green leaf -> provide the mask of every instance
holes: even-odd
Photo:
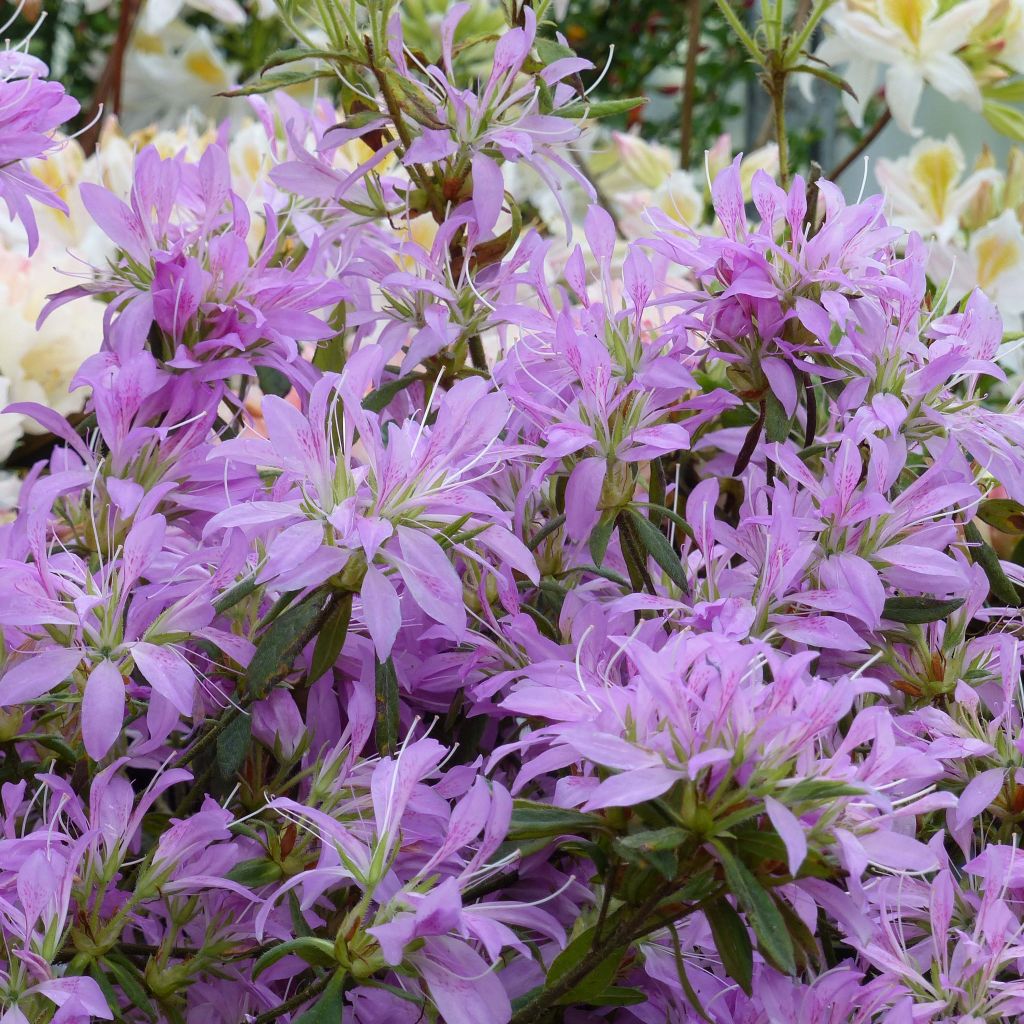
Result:
[[[746,913],[748,920],[758,939],[758,946],[761,953],[783,972],[792,975],[796,970],[794,948],[784,919],[771,896],[761,885],[752,873],[721,842],[715,841],[715,846],[724,871],[727,885]]]
[[[324,591],[316,591],[300,603],[288,609],[270,623],[261,638],[246,673],[249,694],[256,699],[264,697],[272,687],[284,679],[292,669],[296,658],[317,632],[324,618],[330,609],[330,602],[325,601]]]
[[[257,366],[256,371],[260,388],[263,393],[280,397],[286,396],[292,389],[291,381],[280,371],[274,368],[265,366]]]
[[[109,978],[101,966],[104,961],[91,961],[88,967],[88,973],[98,985],[108,1006],[117,1020],[124,1021],[125,1017],[120,1008],[122,1000],[114,988]]]
[[[384,663],[377,661],[375,676],[376,734],[378,749],[382,756],[394,754],[398,750],[399,722],[399,690],[397,677],[392,659],[388,658]]]
[[[250,747],[252,738],[251,729],[251,715],[241,712],[218,735],[216,743],[216,763],[218,773],[223,780],[231,780],[241,768],[244,763]]]
[[[648,864],[667,879],[673,878],[677,871],[677,862],[676,851],[690,836],[685,830],[675,827],[666,827],[660,829],[635,833],[615,840],[614,847],[622,858],[632,863]]]
[[[1024,77],[1016,77],[991,84],[982,89],[984,97],[1010,104],[1024,103]]]
[[[340,971],[333,975],[326,988],[314,1005],[295,1018],[292,1024],[339,1024],[344,1018],[343,996],[345,983],[345,973]]]
[[[1003,533],[1012,534],[1024,534],[1024,506],[1011,499],[988,499],[981,502],[978,508],[977,515],[982,521]]]
[[[692,528],[688,522],[675,511],[662,504],[654,503],[656,502],[634,500],[631,504],[636,507],[642,507],[650,510],[652,522],[659,516],[668,518],[679,530],[692,539],[694,535]]]
[[[781,402],[773,393],[769,392],[766,397],[765,436],[769,442],[784,442],[790,433],[791,421],[787,415]]]
[[[340,597],[334,604],[324,622],[315,644],[309,677],[310,682],[318,681],[336,662],[344,645],[348,630],[353,602],[353,595],[349,593]]]
[[[795,805],[806,802],[825,802],[837,799],[844,796],[852,796],[863,795],[864,790],[845,783],[830,780],[804,779],[785,789],[785,802],[789,805]]]
[[[883,610],[883,618],[906,624],[925,624],[946,619],[965,603],[962,598],[950,599],[900,596],[888,598],[885,602]]]
[[[993,100],[986,100],[983,104],[983,112],[986,119],[997,131],[1015,141],[1024,143],[1024,112],[1006,103]]]
[[[752,994],[753,949],[747,929],[741,917],[732,905],[725,899],[718,899],[705,908],[705,915],[708,921],[717,950],[727,973],[741,988],[748,995]]]
[[[77,755],[71,746],[61,738],[53,735],[40,735],[33,738],[33,742],[56,754],[60,760],[68,764],[73,764],[77,763],[78,759]]]
[[[261,69],[261,73],[265,73],[273,68],[305,59],[322,59],[326,60],[337,59],[340,55],[332,51],[320,49],[313,49],[302,47],[295,47],[291,48],[280,49],[271,54]]]
[[[689,585],[680,558],[663,533],[652,524],[646,517],[630,506],[627,512],[646,551],[682,591],[687,591]]]
[[[256,576],[252,575],[239,581],[223,592],[214,604],[215,611],[220,614],[228,610],[253,593],[258,587]]]
[[[658,829],[634,833],[618,840],[616,845],[629,850],[639,852],[648,852],[674,850],[684,843],[691,835],[685,830],[678,827],[671,826]]]
[[[514,803],[514,807],[508,832],[508,839],[513,840],[545,839],[565,835],[573,835],[605,828],[605,822],[596,815],[517,798]]]
[[[277,72],[263,76],[243,86],[222,92],[217,95],[232,98],[267,93],[322,78],[336,78],[334,72],[320,69],[314,70],[296,70]]]
[[[317,938],[313,936],[304,936],[282,942],[263,953],[256,961],[252,969],[252,979],[256,978],[265,970],[285,957],[291,955],[297,956],[312,966],[326,967],[335,966],[337,962],[334,955],[334,943],[326,939]]]
[[[615,526],[615,519],[614,515],[610,517],[603,517],[592,532],[589,541],[589,550],[595,566],[601,567]]]
[[[593,119],[624,114],[645,105],[648,101],[646,97],[636,97],[593,102],[576,102],[557,109],[551,113],[564,118],[575,119],[589,118]]]
[[[640,990],[635,988],[619,986],[609,986],[600,995],[591,999],[592,1005],[601,1006],[623,1006],[636,1005],[647,1001],[648,995]]]
[[[806,73],[814,76],[857,99],[857,95],[848,82],[839,75],[822,67],[800,63],[789,70],[793,73]]]
[[[965,527],[965,537],[968,542],[968,552],[973,562],[981,566],[989,582],[991,595],[997,600],[1012,607],[1020,607],[1021,599],[1016,588],[1003,569],[997,553],[982,537],[974,523],[967,523]]]
[[[422,378],[419,373],[410,373],[383,384],[364,398],[362,405],[364,409],[374,412],[380,412],[391,402],[398,393]]]
[[[573,988],[558,1000],[558,1005],[586,1004],[598,1006],[601,998],[613,984],[620,963],[625,951],[625,946],[612,951],[581,978]],[[592,950],[596,936],[592,927],[583,932],[570,942],[552,962],[547,973],[547,984],[555,982],[577,967]]]
[[[156,1012],[148,996],[144,983],[144,977],[135,965],[127,958],[117,953],[113,952],[100,959],[100,963],[115,980],[131,1003],[152,1019],[156,1019]],[[118,1004],[111,1002],[111,1008]]]
[[[546,65],[552,64],[559,59],[577,57],[576,53],[568,46],[553,39],[545,38],[536,38],[534,47],[540,60]]]
[[[228,879],[250,888],[256,888],[273,883],[280,880],[283,874],[281,866],[275,862],[267,859],[258,858],[244,861],[235,866],[227,875]]]

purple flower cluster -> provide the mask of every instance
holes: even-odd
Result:
[[[987,1024],[1024,1015],[1024,715],[1021,705],[1024,502],[1024,412],[988,398],[1002,336],[1000,314],[981,292],[950,308],[926,279],[924,245],[885,223],[879,199],[847,205],[834,185],[753,181],[759,226],[748,225],[736,163],[713,183],[721,231],[698,235],[652,213],[652,237],[622,251],[610,215],[592,206],[574,248],[526,231],[504,168],[526,162],[557,190],[578,173],[560,153],[582,130],[566,112],[585,63],[538,42],[530,5],[495,44],[490,76],[474,85],[459,69],[461,4],[443,22],[440,65],[427,67],[390,23],[379,107],[331,131],[288,98],[258,106],[277,163],[272,198],[254,214],[236,194],[223,148],[213,143],[199,160],[140,152],[129,203],[88,185],[82,199],[118,254],[55,302],[100,295],[108,305],[104,349],[79,369],[88,413],[74,425],[41,406],[13,406],[50,432],[53,444],[24,480],[17,517],[0,530],[0,1024],[142,1022],[436,1024],[698,1024]],[[14,161],[39,153],[68,104],[26,63],[0,86],[0,124]],[[24,217],[24,168],[7,162],[0,183]],[[337,148],[357,138],[369,154],[356,170],[341,170]],[[433,217],[433,241],[412,241],[411,219]]]
[[[66,204],[27,169],[26,161],[42,157],[60,145],[54,134],[60,126],[78,113],[79,105],[58,82],[47,81],[48,68],[41,60],[15,49],[0,50],[0,195],[11,218],[20,220],[27,233],[30,252],[36,248],[39,236],[30,200],[67,212]]]

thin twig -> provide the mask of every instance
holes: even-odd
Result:
[[[858,145],[838,164],[827,174],[827,180],[834,182],[862,155],[879,136],[892,119],[891,110],[887,107],[885,111],[868,133],[863,137]]]
[[[121,0],[117,33],[106,64],[99,78],[90,108],[85,117],[86,123],[96,122],[80,137],[80,142],[87,155],[92,153],[98,140],[102,127],[98,114],[109,98],[114,115],[120,114],[123,88],[123,66],[132,31],[141,6],[138,0]]]
[[[688,38],[685,71],[685,77],[681,116],[680,163],[682,170],[687,170],[690,166],[693,132],[693,115],[697,81],[697,61],[701,24],[701,0],[689,0],[688,21]]]

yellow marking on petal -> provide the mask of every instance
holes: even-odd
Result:
[[[1024,248],[1018,240],[993,233],[977,241],[973,248],[978,270],[978,284],[984,290],[991,290],[1005,273],[1024,261]]]
[[[880,12],[885,19],[901,31],[916,47],[921,41],[925,24],[930,20],[936,8],[935,0],[878,0]]]
[[[185,57],[184,64],[188,71],[201,80],[211,85],[223,85],[226,80],[223,67],[215,61],[211,55],[204,51],[193,51]]]
[[[914,157],[911,169],[914,181],[918,185],[923,198],[923,203],[937,224],[943,221],[950,196],[960,176],[962,168],[958,153],[950,146],[944,143],[936,143],[923,149]]]

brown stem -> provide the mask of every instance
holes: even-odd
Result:
[[[119,114],[121,110],[123,83],[123,66],[132,31],[140,8],[140,0],[121,0],[117,33],[106,64],[100,77],[89,110],[86,115],[86,123],[96,122],[80,137],[81,145],[87,154],[94,152],[101,130],[99,115],[104,104],[110,99],[113,114]]]
[[[688,11],[688,38],[685,71],[685,79],[681,113],[680,164],[682,169],[688,169],[690,164],[693,135],[693,117],[697,78],[697,61],[701,23],[701,0],[689,0]]]
[[[835,182],[869,147],[879,136],[892,119],[891,111],[888,107],[871,129],[848,155],[827,174],[827,180]]]

